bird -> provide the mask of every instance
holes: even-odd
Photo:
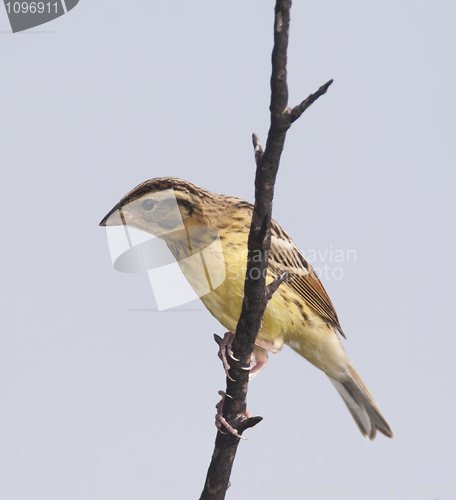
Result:
[[[251,203],[232,196],[213,193],[192,183],[172,177],[160,177],[145,181],[126,194],[100,222],[100,226],[127,225],[161,238],[166,244],[176,260],[182,264],[189,256],[208,248],[214,240],[214,232],[219,239],[223,251],[221,259],[206,253],[205,269],[212,267],[212,277],[218,273],[220,279],[208,293],[200,295],[200,299],[212,315],[230,332],[235,332],[242,306],[247,260],[247,245],[253,210]],[[287,279],[282,282],[268,303],[256,341],[253,355],[255,359],[252,375],[256,374],[266,366],[268,352],[277,353],[286,345],[326,374],[342,398],[363,436],[373,441],[378,431],[388,437],[393,437],[393,431],[366,386],[349,360],[340,339],[345,336],[334,307],[320,280],[311,265],[282,227],[272,218],[271,223],[271,250],[269,254],[266,280],[267,285],[287,272]],[[195,289],[195,269],[182,267],[185,276]],[[209,229],[196,238],[189,239],[189,232],[198,228]]]

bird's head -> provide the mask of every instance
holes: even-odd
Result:
[[[109,226],[128,225],[166,239],[165,235],[181,230],[186,226],[195,226],[208,225],[201,204],[212,195],[207,191],[183,180],[172,178],[154,178],[139,185],[122,198],[120,202],[100,221],[100,226]]]

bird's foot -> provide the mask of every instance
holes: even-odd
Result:
[[[249,376],[249,380],[250,380],[266,367],[268,359],[268,352],[275,354],[279,352],[283,347],[277,347],[274,343],[267,342],[257,338],[255,341],[255,344],[251,359],[250,366],[244,369],[250,370]]]
[[[274,344],[269,342],[267,342],[257,338],[255,341],[255,345],[262,348],[271,353],[275,354],[281,351],[282,347],[278,347]]]
[[[219,345],[219,350],[218,355],[222,362],[227,376],[230,380],[235,381],[229,374],[229,369],[231,368],[228,362],[228,356],[235,361],[239,361],[234,356],[231,347],[235,336],[235,332],[226,332],[223,339],[217,336],[216,339]],[[219,342],[217,338],[221,340]]]
[[[248,367],[242,367],[243,370],[249,371],[249,380],[250,380],[261,371],[265,368],[268,360],[268,352],[276,354],[283,348],[281,347],[277,347],[275,344],[256,338],[253,352],[251,356],[250,363]],[[230,358],[235,361],[240,361],[234,357],[231,347],[235,336],[235,332],[226,332],[222,340],[218,335],[213,335],[219,346],[219,350],[218,355],[222,362],[227,376],[230,380],[235,381],[229,374],[230,366],[228,360]]]
[[[258,357],[253,353],[252,353],[250,366],[243,369],[249,370],[249,381],[267,366],[268,355],[266,351],[265,354],[260,357]]]
[[[239,434],[237,430],[229,424],[223,416],[222,412],[225,399],[225,397],[231,397],[223,391],[219,391],[219,395],[223,398],[217,403],[216,407],[217,411],[215,421],[217,429],[223,434],[227,433],[222,431],[222,427],[225,428],[228,433],[242,439],[247,440],[243,436]],[[246,416],[251,417],[252,415],[250,412],[246,411]]]

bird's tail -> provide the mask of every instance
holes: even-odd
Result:
[[[382,414],[377,404],[360,377],[351,364],[349,366],[350,378],[345,381],[339,381],[329,377],[330,380],[339,392],[354,419],[363,435],[372,440],[375,438],[377,430],[389,437],[393,437],[393,432],[390,426]]]

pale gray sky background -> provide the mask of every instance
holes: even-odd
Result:
[[[144,312],[156,306],[147,276],[117,273],[111,265],[105,232],[97,223],[128,190],[155,176],[178,176],[211,190],[253,200],[254,160],[250,134],[257,131],[264,145],[267,132],[273,1],[82,2],[71,13],[31,31],[12,35],[5,10],[0,9],[0,100],[2,232],[1,257],[2,264],[0,362],[0,497],[9,500],[127,500],[199,498],[213,447],[215,405],[226,382],[212,335],[225,331],[198,301],[181,307],[191,311]],[[245,499],[271,495],[300,498],[321,489],[318,497],[450,499],[456,495],[455,325],[455,91],[456,4],[451,0],[353,1],[295,0],[292,13],[289,59],[290,104],[295,104],[332,77],[336,82],[289,132],[277,184],[274,215],[305,253],[313,250],[322,255],[313,265],[343,270],[342,279],[323,279],[348,338],[343,345],[396,432],[393,441],[379,435],[373,443],[363,439],[338,394],[323,374],[287,348],[271,358],[267,368],[250,386],[248,408],[265,419],[240,445],[227,498]],[[329,250],[355,251],[357,261],[331,262]]]

